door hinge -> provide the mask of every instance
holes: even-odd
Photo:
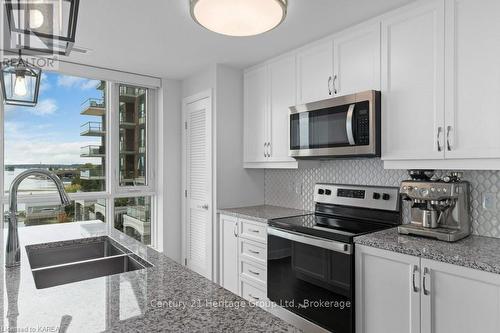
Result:
[[[188,124],[187,121],[185,122],[184,123],[185,130],[189,129],[188,128]]]
[[[188,191],[186,189],[184,192],[186,199],[188,195]]]

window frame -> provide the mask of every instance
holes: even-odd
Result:
[[[158,200],[156,178],[157,159],[155,159],[156,145],[158,134],[157,128],[155,125],[159,108],[158,98],[161,85],[161,80],[157,78],[99,68],[77,64],[61,63],[59,70],[46,72],[81,77],[87,79],[94,79],[106,81],[106,138],[105,146],[106,180],[105,191],[73,193],[68,193],[71,200],[91,200],[106,199],[106,224],[108,228],[114,228],[114,202],[116,198],[150,196],[151,200],[151,242],[149,246],[159,250],[163,241],[163,235],[159,233],[158,218]],[[119,186],[119,112],[115,111],[119,105],[119,88],[120,84],[139,87],[147,89],[146,116],[146,186]],[[0,137],[2,141],[0,145],[0,165],[2,169],[0,173],[0,187],[2,191],[0,202],[3,206],[9,203],[9,193],[4,193],[5,147],[5,136],[4,99],[0,91]],[[48,194],[18,195],[18,203],[50,203],[59,201],[58,193]],[[0,221],[5,228],[3,212],[0,216]]]

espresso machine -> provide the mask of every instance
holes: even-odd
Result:
[[[461,180],[461,174],[456,172],[451,173],[441,179],[434,176],[432,170],[410,170],[409,172],[411,179],[401,182],[400,193],[403,200],[411,201],[411,223],[398,226],[398,232],[402,234],[415,235],[428,237],[449,242],[453,242],[466,237],[471,234],[471,221],[469,212],[470,192],[470,187],[468,182]]]

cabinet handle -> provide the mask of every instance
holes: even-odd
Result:
[[[426,278],[428,274],[430,279],[430,269],[429,269],[426,267],[425,266],[423,273],[423,292],[426,296],[430,295],[430,290],[427,289],[426,282]]]
[[[264,157],[266,158],[267,157],[266,148],[267,143],[264,143]]]
[[[272,147],[270,142],[268,142],[268,157],[271,157],[272,155]]]
[[[329,76],[328,79],[328,87],[329,95],[332,95],[332,91],[331,87],[332,81],[332,76]]]
[[[260,233],[260,231],[255,229],[248,229],[249,232],[256,233]]]
[[[415,278],[417,271],[418,273],[418,266],[416,265],[413,266],[412,275],[412,282],[413,290],[416,294],[417,293],[419,292],[418,286],[417,288]]]
[[[450,151],[452,150],[452,147],[450,143],[450,133],[452,130],[453,129],[452,126],[447,126],[447,150]]]
[[[261,298],[256,297],[251,294],[248,294],[249,297],[257,301],[261,300],[259,299]]]
[[[255,251],[250,249],[248,251],[253,254],[257,254],[257,255],[261,253],[259,251]]]
[[[257,276],[261,274],[258,272],[253,271],[249,269],[248,271],[252,274],[254,275],[258,275]]]
[[[337,77],[336,73],[333,77],[332,86],[333,84],[333,91],[335,95],[337,95],[337,91],[335,83],[336,79],[337,81]]]
[[[236,222],[235,221],[233,232],[235,237],[238,237],[238,233],[237,231],[238,227],[238,223]]]
[[[442,128],[440,125],[437,130],[437,148],[438,152],[441,152],[442,151],[441,142],[440,143]]]

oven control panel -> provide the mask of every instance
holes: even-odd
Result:
[[[399,210],[399,205],[400,201],[399,194],[399,187],[393,187],[365,186],[351,185],[329,184],[316,184],[314,191],[314,201],[318,203],[322,203],[357,207],[374,209],[395,211]]]

